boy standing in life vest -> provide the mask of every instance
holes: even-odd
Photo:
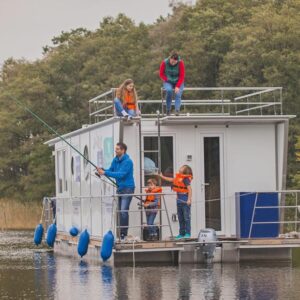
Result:
[[[156,217],[157,213],[160,208],[160,195],[153,195],[156,193],[162,193],[162,188],[157,186],[157,180],[153,178],[152,178],[147,181],[147,188],[144,192],[151,194],[146,196],[146,200],[144,203],[144,207],[145,209],[148,228],[149,236],[150,234],[150,239],[155,239],[157,235],[156,231],[156,227],[152,225],[154,225],[154,221]]]
[[[191,237],[191,214],[190,209],[192,201],[192,190],[191,186],[192,176],[193,176],[191,167],[187,165],[183,165],[179,170],[175,178],[166,177],[161,174],[160,173],[160,177],[164,180],[173,183],[172,189],[177,192],[177,211],[179,223],[179,235],[176,236],[176,239],[189,238]]]
[[[163,87],[166,92],[166,111],[167,115],[170,115],[173,91],[174,88],[175,96],[175,113],[178,117],[180,111],[181,103],[181,97],[183,92],[184,86],[185,69],[184,62],[176,52],[172,52],[170,56],[162,61],[159,72],[160,77],[163,82]]]

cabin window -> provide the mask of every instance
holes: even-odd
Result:
[[[75,162],[75,182],[80,182],[81,180],[81,162],[80,157],[81,156],[77,155],[74,160]]]
[[[68,190],[67,180],[66,171],[66,151],[64,150],[59,150],[61,151],[57,151],[57,179],[58,193],[63,193],[63,192]]]
[[[73,177],[74,174],[74,158],[72,155],[71,162],[71,173]]]
[[[88,180],[89,178],[89,164],[88,160],[89,158],[88,147],[87,144],[84,148],[84,157],[86,158],[83,158],[84,174],[85,180]]]
[[[66,151],[64,151],[62,152],[63,164],[62,162],[63,170],[63,190],[66,191],[67,191],[67,183],[66,168]]]
[[[156,177],[155,175],[158,171],[158,160],[159,156],[158,149],[158,136],[145,136],[144,139],[144,186],[149,178]],[[163,136],[160,138],[161,142],[161,149],[160,153],[161,167],[161,171],[164,176],[170,177],[174,177],[174,171],[173,166],[174,166],[173,143],[173,136]],[[164,187],[170,185],[170,183],[164,181],[161,183]]]

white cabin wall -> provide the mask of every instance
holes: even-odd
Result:
[[[70,204],[68,200],[70,196],[70,168],[69,170],[68,165],[70,154],[70,150],[66,143],[60,140],[55,146],[55,171],[56,201],[56,205],[57,209],[56,220],[58,231],[65,231],[69,223],[71,223],[71,209]],[[58,176],[58,170],[59,168],[61,173],[64,168],[65,172],[65,179],[63,185],[64,187],[62,192],[59,191]],[[63,160],[58,158],[58,152],[62,153],[63,150],[65,153],[65,166],[63,166]],[[69,142],[71,141],[68,139],[66,140]]]
[[[165,135],[169,135],[165,132],[170,132],[174,137],[173,141],[175,149],[174,162],[174,176],[178,171],[181,166],[185,164],[189,165],[193,171],[192,192],[191,220],[191,232],[192,236],[197,236],[199,229],[199,218],[197,212],[200,204],[198,196],[197,185],[197,180],[193,180],[198,177],[197,162],[197,141],[195,137],[195,125],[190,125],[180,126],[166,126],[162,131]],[[173,194],[175,195],[169,196],[168,202],[167,204],[171,215],[177,213],[176,193]],[[171,221],[174,236],[179,234],[179,224],[178,220],[175,222]],[[187,155],[192,155],[192,161],[187,161]],[[172,192],[170,188],[166,188],[168,193]],[[167,231],[168,227],[164,230]],[[167,221],[165,217],[165,222]]]
[[[91,205],[92,209],[91,212],[92,226],[91,235],[101,237],[110,229],[111,223],[112,202],[114,198],[110,197],[102,197],[114,194],[114,188],[106,178],[102,176],[102,180],[96,177],[94,169],[91,174]],[[111,162],[115,155],[114,151],[115,145],[115,140],[119,134],[118,125],[116,128],[113,123],[102,128],[98,128],[91,131],[90,135],[91,153],[91,161],[95,163],[98,167],[109,168]]]
[[[139,127],[137,123],[130,125],[124,125],[124,132],[123,141],[127,146],[127,153],[133,161],[134,166],[134,178],[136,187],[135,189],[135,193],[140,193],[140,173],[139,140]],[[132,228],[129,228],[128,234],[135,236],[140,236],[141,229],[137,227],[132,226],[140,226],[141,222],[140,212],[138,210],[138,206],[139,200],[133,196],[130,206],[129,219],[129,226]]]
[[[81,162],[82,158],[75,150],[70,147],[70,154],[71,152],[70,161],[70,169],[71,167],[71,161],[73,157],[73,175],[71,171],[70,179],[71,183],[70,185],[71,189],[71,197],[70,201],[72,204],[72,219],[70,228],[71,227],[77,227],[80,231],[82,226],[81,221],[81,202],[80,198],[81,192],[81,168],[82,170]],[[80,150],[80,137],[78,136],[73,136],[70,140],[71,144],[75,149]],[[68,228],[65,229],[68,230]]]
[[[285,123],[280,123],[276,125],[276,138],[277,156],[276,161],[277,159],[277,189],[280,190],[286,189],[286,187],[282,185],[285,184],[286,180],[286,170],[285,165],[287,162],[287,152],[286,154],[285,150],[287,147],[287,142],[285,134],[286,128],[289,125]]]
[[[110,184],[104,182],[109,180],[105,179],[102,181],[94,175],[95,171],[93,167],[89,164],[84,168],[84,159],[73,149],[61,140],[55,144],[55,156],[57,211],[57,220],[58,230],[68,232],[71,227],[75,226],[80,230],[88,229],[89,233],[93,236],[101,237],[111,228],[112,204],[112,197],[103,197],[101,204],[100,200],[103,195],[111,195],[115,193],[114,187]],[[105,168],[109,167],[114,156],[115,143],[119,141],[119,122],[115,122],[107,124],[103,127],[92,129],[71,137],[66,140],[70,143],[83,154],[86,145],[88,149],[89,160],[96,164]],[[66,150],[66,174],[68,190],[60,194],[58,189],[57,172],[58,160],[57,151]],[[71,167],[71,160],[73,156],[73,170],[74,174],[72,174]],[[101,165],[101,160],[105,163]],[[99,152],[102,152],[103,158]]]
[[[276,190],[275,143],[275,124],[263,124],[261,125],[230,125],[227,130],[226,139],[227,148],[226,151],[227,170],[226,174],[227,180],[227,187],[225,211],[226,221],[226,236],[235,235],[236,231],[235,200],[235,192],[249,192],[272,191]]]
[[[81,212],[82,230],[87,229],[90,234],[91,232],[91,198],[90,200],[91,192],[91,172],[92,168],[90,164],[88,163],[86,164],[84,159],[82,157],[81,159]],[[80,151],[83,155],[84,154],[84,150],[87,145],[88,148],[88,154],[89,160],[91,155],[90,144],[90,132],[86,132],[80,135]]]
[[[65,160],[66,167],[65,165],[66,174],[67,190],[64,195],[65,195],[64,200],[64,229],[68,231],[70,227],[71,229],[72,223],[72,202],[70,201],[71,189],[71,171],[70,164],[71,158],[70,160],[71,154],[71,149],[67,144],[66,146],[66,162]],[[66,140],[70,143],[72,141],[69,139]]]

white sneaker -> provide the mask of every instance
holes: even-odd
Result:
[[[128,117],[128,113],[124,110],[121,111],[122,116],[126,117],[127,115]]]
[[[122,235],[121,234],[120,241],[121,243],[125,243],[126,236]]]

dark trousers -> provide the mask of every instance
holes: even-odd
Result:
[[[184,203],[177,203],[177,212],[179,224],[179,233],[180,235],[191,234],[191,217],[190,206]]]
[[[147,225],[150,225],[148,228],[148,233],[149,231],[150,235],[155,235],[156,233],[156,226],[150,226],[153,225],[154,225],[154,221],[156,217],[157,213],[157,210],[153,209],[147,209],[146,212]]]
[[[125,188],[120,191],[118,191],[119,196],[118,199],[119,221],[120,231],[119,231],[121,236],[127,236],[128,232],[129,217],[129,213],[128,213],[131,201],[133,196],[122,196],[122,194],[133,194],[134,192],[134,188]]]

